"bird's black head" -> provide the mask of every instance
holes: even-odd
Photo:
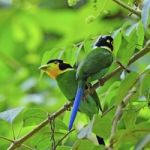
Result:
[[[113,38],[111,36],[107,35],[106,36],[102,36],[96,41],[95,46],[100,47],[106,47],[110,49],[112,52],[113,50]]]
[[[55,64],[58,65],[59,69],[61,70],[65,70],[69,68],[73,68],[72,67],[70,64],[62,62],[64,61],[60,59],[51,59],[53,60],[49,60],[47,63],[47,65],[51,64]]]

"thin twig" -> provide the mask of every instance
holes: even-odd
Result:
[[[132,72],[127,68],[119,61],[117,59],[116,63],[124,70],[128,73]]]
[[[62,141],[71,133],[76,129],[73,129],[68,132],[59,140],[55,146],[55,150],[59,144],[61,144]]]
[[[23,144],[21,145],[27,149],[32,150],[36,150],[31,147],[27,145]]]
[[[0,136],[0,139],[3,139],[13,143],[14,141],[10,139],[9,139],[6,137]]]
[[[50,129],[51,127],[51,136],[50,140],[52,140],[51,144],[52,142],[51,146],[52,150],[56,150],[55,147],[55,142],[56,144],[55,139],[55,124],[54,119],[49,119]],[[47,117],[49,118],[49,116]]]
[[[102,113],[101,117],[103,117],[109,112],[113,109],[115,108],[114,104],[113,106],[109,108],[105,111]]]
[[[119,0],[111,0],[113,1],[122,7],[128,10],[139,17],[141,17],[141,12],[137,10],[134,9],[123,2]]]
[[[36,127],[28,133],[19,139],[15,140],[9,147],[8,150],[13,150],[18,147],[23,143],[30,138],[41,129],[49,123],[48,119],[47,119],[42,122]],[[144,48],[133,56],[130,60],[128,65],[132,64],[133,63],[140,58],[145,55],[149,52],[150,52],[150,41],[148,41]],[[72,103],[68,103],[70,104],[65,104],[64,107],[63,107],[59,110],[52,114],[51,115],[49,119],[55,118],[62,114],[63,113],[67,110],[72,106]],[[102,79],[104,83],[114,76],[115,75],[122,70],[121,67],[118,67],[118,68],[114,70],[114,71],[102,78]],[[96,89],[100,86],[99,82],[98,82],[94,84],[91,90],[91,92]]]

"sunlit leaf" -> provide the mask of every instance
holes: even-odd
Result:
[[[83,140],[79,140],[74,144],[73,149],[74,150],[86,150],[84,149],[93,150],[103,150],[104,148],[105,147],[100,145],[98,146],[94,145],[91,141],[85,139]]]
[[[24,127],[29,126],[38,125],[36,124],[40,123],[48,117],[46,112],[41,109],[37,108],[31,108],[33,109],[29,108],[31,109],[26,109],[23,116],[23,125]]]
[[[113,46],[114,44],[114,54],[116,55],[120,47],[122,40],[121,29],[119,29],[115,31],[113,35],[114,39]]]
[[[134,52],[136,47],[136,43],[137,39],[135,38],[136,36],[136,28],[134,24],[133,26],[132,26],[129,28],[128,29],[124,35],[122,44],[121,45],[119,50],[118,51],[117,55],[117,59],[119,59],[119,60],[122,64],[127,65],[131,57]]]
[[[10,123],[11,124],[12,124],[15,118],[22,112],[24,108],[23,107],[19,107],[17,108],[11,109],[0,113],[0,119],[4,120]]]
[[[141,49],[143,45],[144,39],[144,28],[142,23],[140,22],[139,21],[136,25],[136,34],[138,39],[137,40],[137,44],[136,42],[137,47]]]
[[[140,81],[141,81],[140,88],[141,95],[143,95],[148,99],[146,100],[150,100],[150,81],[149,83],[150,79],[150,71],[148,70],[147,69],[147,73],[145,73],[142,77]]]
[[[97,135],[104,138],[105,139],[107,139],[109,136],[111,132],[111,126],[113,118],[114,109],[112,110],[102,117],[100,115],[96,115],[95,118],[95,120],[93,126],[93,132]]]
[[[120,85],[119,90],[117,94],[115,102],[116,100],[116,103],[119,103],[122,99],[123,101],[123,98],[127,95],[129,90],[130,90],[137,79],[138,75],[137,73],[133,72],[134,73],[130,73],[130,74],[126,76],[125,81],[124,79]]]
[[[143,150],[144,148],[144,146],[145,148],[148,143],[150,144],[150,134],[149,134],[147,135],[138,142],[135,147],[135,150]]]
[[[57,150],[72,150],[72,148],[67,146],[59,146],[58,145]]]
[[[144,0],[143,5],[142,14],[141,12],[142,20],[142,21],[144,25],[144,26],[146,30],[150,22],[150,1],[148,0]]]
[[[68,126],[63,122],[63,120],[57,118],[53,121],[55,122],[56,129],[59,129],[68,130]]]
[[[78,134],[78,138],[85,138],[90,136],[91,134],[92,136],[93,122],[95,120],[92,120],[88,125],[80,130]]]

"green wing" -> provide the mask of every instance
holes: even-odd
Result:
[[[69,70],[57,76],[56,80],[58,85],[60,89],[67,99],[71,101],[74,100],[74,99],[76,92],[78,84],[75,75],[76,77],[76,71],[74,70]],[[90,119],[94,116],[93,115],[98,113],[101,108],[100,106],[100,102],[98,96],[96,92],[93,93],[89,95],[85,97],[87,98],[82,99],[79,109],[82,113],[86,114]]]
[[[83,79],[91,76],[96,74],[100,72],[104,69],[109,67],[113,61],[113,56],[111,52],[103,48],[97,48],[95,49],[89,53],[82,63],[79,66],[77,70],[77,76],[79,79]]]
[[[69,70],[57,76],[56,80],[59,87],[62,92],[68,100],[72,101],[74,99],[76,92],[78,84],[78,83],[75,76],[76,76],[76,71],[74,70]]]

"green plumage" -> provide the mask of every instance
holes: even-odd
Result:
[[[73,70],[69,70],[57,76],[56,79],[58,85],[60,89],[65,96],[68,100],[72,101],[74,100],[78,85],[78,83],[76,79],[76,71],[72,69]],[[85,113],[90,119],[94,116],[93,115],[98,113],[101,108],[100,101],[99,103],[99,98],[96,92],[93,92],[93,93],[87,96],[83,99],[82,99],[79,109],[82,113]]]
[[[90,77],[92,81],[92,78],[94,78],[93,80],[97,78],[99,78],[103,76],[107,71],[107,70],[112,63],[113,61],[113,57],[112,52],[111,52],[108,50],[107,49],[98,47],[99,48],[94,49],[92,52],[87,55],[86,59],[84,59],[82,63],[79,66],[77,70],[77,77],[79,81],[82,80],[87,80],[89,76]]]
[[[94,78],[91,76],[93,76],[99,79],[101,77],[106,73],[108,66],[109,68],[113,61],[113,56],[111,51],[110,51],[106,48],[98,47],[89,53],[83,61],[83,62],[80,63],[78,69],[77,67],[77,72],[76,76],[78,81],[78,86],[74,102],[71,115],[70,118],[69,126],[69,130],[71,130],[74,121],[78,110],[79,107],[80,109],[81,104],[81,100],[83,96],[84,92],[84,86],[87,82],[89,78],[89,77]],[[106,39],[107,44],[112,42],[109,39],[108,43]],[[90,105],[89,106],[90,108]]]

